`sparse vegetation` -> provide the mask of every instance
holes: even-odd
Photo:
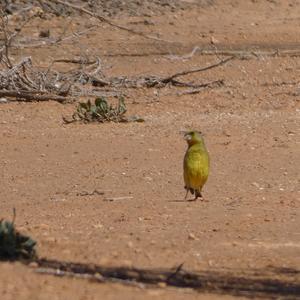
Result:
[[[28,236],[22,234],[15,229],[14,221],[7,221],[2,219],[0,222],[0,260],[5,260],[28,259],[32,259],[36,257],[36,249],[35,251],[36,242]]]
[[[82,121],[87,123],[90,122],[94,122],[94,121],[103,123],[104,122],[144,122],[144,119],[136,116],[131,116],[129,117],[125,116],[127,109],[125,104],[124,97],[118,97],[118,105],[114,106],[108,103],[104,97],[100,97],[95,99],[94,104],[89,100],[86,102],[80,102],[77,107],[76,112],[72,115],[72,120],[68,120],[64,118],[65,123],[70,123],[78,121]]]

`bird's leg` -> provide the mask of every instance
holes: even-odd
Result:
[[[196,190],[192,188],[189,188],[188,191],[190,191],[190,192],[193,196],[195,194],[196,196]],[[194,199],[190,199],[187,201],[194,201],[197,199],[195,198]]]
[[[186,192],[186,194],[184,200],[186,200],[188,195],[189,190],[190,189],[185,186]]]
[[[198,197],[203,198],[201,192],[202,191],[196,190],[195,191],[195,201]]]

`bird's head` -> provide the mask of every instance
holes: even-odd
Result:
[[[197,131],[188,131],[190,132],[185,132],[184,137],[184,138],[187,142],[189,146],[191,146],[195,144],[200,144],[204,146],[204,142],[203,137],[201,132]]]

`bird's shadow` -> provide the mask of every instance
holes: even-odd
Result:
[[[197,202],[197,200],[195,199],[175,199],[173,200],[168,200],[168,202],[173,202],[177,203],[175,202],[182,203],[180,202],[185,203]]]
[[[207,202],[209,201],[203,198],[199,198],[197,199],[193,198],[191,199],[180,199],[168,200],[168,202],[179,203],[186,203],[201,202]]]

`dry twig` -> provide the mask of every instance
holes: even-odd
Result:
[[[219,49],[215,50],[209,49],[205,49],[201,50],[201,54],[204,55],[217,55],[230,56],[234,56],[238,58],[246,58],[257,57],[257,58],[266,56],[267,57],[287,57],[285,56],[292,57],[299,57],[300,55],[300,49],[295,48],[297,49],[283,49],[285,50],[275,49],[258,50],[254,49],[239,49],[235,50],[227,49]]]
[[[209,49],[205,46],[202,48],[196,47],[190,52],[184,55],[174,55],[167,51],[158,51],[160,50],[150,52],[130,53],[121,53],[123,52],[115,53],[107,53],[102,56],[109,57],[138,57],[161,56],[165,56],[165,58],[172,60],[186,60],[192,58],[196,54],[204,56],[235,56],[236,59],[245,59],[265,57],[300,57],[300,51],[299,47],[292,48],[288,49],[264,49],[228,49],[224,48],[220,49]],[[182,46],[179,50],[175,51],[179,53],[184,50]]]
[[[12,97],[16,99],[16,101],[25,101],[29,102],[34,101],[46,101],[53,100],[58,102],[63,103],[71,101],[71,99],[67,97],[56,95],[51,94],[47,93],[43,94],[38,94],[31,91],[20,91],[4,90],[0,90],[0,97]]]
[[[203,84],[202,85],[201,87],[189,89],[181,91],[176,92],[176,95],[179,96],[193,94],[197,94],[203,91],[203,88],[210,88],[219,87],[223,85],[224,85],[224,80],[217,80],[215,81],[214,81]]]
[[[79,192],[75,195],[80,196],[93,196],[97,194],[98,195],[103,195],[106,193],[102,191],[97,191],[99,190],[95,189],[91,192],[85,191]]]
[[[133,197],[131,196],[122,196],[118,197],[114,197],[104,198],[103,202],[104,201],[108,201],[109,202],[121,200],[126,200],[133,199]]]

